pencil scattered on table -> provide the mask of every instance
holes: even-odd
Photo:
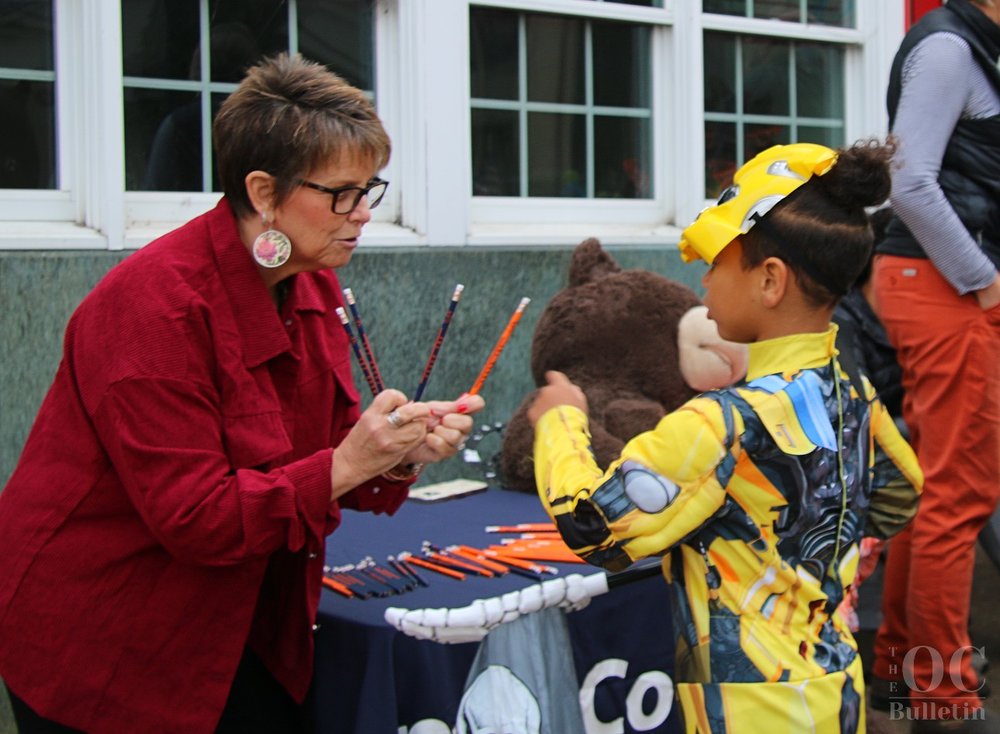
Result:
[[[354,596],[354,594],[349,587],[334,579],[324,575],[323,580],[323,584],[328,588],[343,596],[350,598]]]
[[[539,561],[548,561],[564,563],[586,563],[578,556],[560,539],[503,539],[500,546],[490,546],[495,550],[509,556]]]
[[[347,335],[350,345],[358,361],[364,377],[370,388],[373,395],[377,395],[380,391],[372,373],[366,361],[361,352],[356,338],[351,327],[349,319],[344,308],[338,306],[335,310],[342,324],[344,330]]]
[[[431,371],[435,363],[449,325],[464,289],[464,284],[457,284],[453,292],[449,306],[444,317],[418,385],[413,397],[414,402],[420,400],[427,385]]]
[[[414,569],[409,567],[402,561],[397,559],[390,555],[388,561],[390,565],[402,574],[408,576],[414,581],[417,586],[424,587],[428,587],[429,585]]]
[[[511,525],[493,525],[485,527],[485,532],[492,533],[533,532],[555,531],[556,527],[554,523],[550,522],[539,522],[537,523],[519,523]]]
[[[487,359],[480,373],[467,394],[474,395],[478,393],[517,325],[525,309],[530,302],[531,298],[523,297],[510,318],[505,328]]]
[[[471,577],[486,579],[515,575],[539,583],[548,575],[559,574],[559,569],[541,561],[581,562],[560,539],[530,539],[512,538],[484,548],[460,544],[440,546],[424,540],[419,554],[406,551],[391,555],[382,564],[369,556],[356,563],[324,568],[323,586],[342,597],[356,599],[385,598],[432,586],[436,577],[444,577],[450,580],[464,581]],[[544,524],[528,524],[490,527],[511,527],[515,533],[522,527],[538,527]]]
[[[456,569],[407,553],[401,555],[401,557],[406,564],[410,565],[414,564],[422,568],[459,580],[465,580],[466,574]]]
[[[378,393],[383,390],[384,386],[367,334],[364,329],[353,291],[349,288],[344,288],[343,292],[351,312],[362,348],[369,363],[369,367]]]

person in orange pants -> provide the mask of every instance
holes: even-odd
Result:
[[[903,413],[926,480],[916,520],[890,542],[883,591],[884,620],[877,637],[874,675],[891,683],[881,691],[891,710],[901,711],[909,698],[914,718],[968,720],[981,705],[978,693],[983,685],[972,668],[968,616],[977,535],[996,507],[1000,486],[1000,307],[983,310],[972,295],[959,296],[928,259],[881,256],[875,265],[875,284],[882,318],[903,369]]]
[[[980,695],[983,683],[973,669],[968,619],[976,539],[1000,499],[1000,67],[1000,0],[953,0],[924,16],[905,35],[891,67],[887,98],[890,128],[897,143],[890,200],[894,214],[876,251],[875,278],[876,308],[903,369],[903,415],[926,480],[916,520],[890,544],[883,591],[884,620],[876,638],[870,706],[915,719],[913,733],[997,732],[996,722],[986,721]]]

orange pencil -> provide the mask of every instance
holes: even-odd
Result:
[[[416,565],[441,574],[446,575],[459,580],[465,580],[465,574],[422,559],[412,555],[408,555],[400,558],[404,563]]]
[[[501,551],[495,550],[491,547],[481,551],[489,557],[493,558],[502,563],[538,573],[558,574],[558,569],[552,566],[545,565],[507,555]]]
[[[324,576],[322,580],[323,585],[337,593],[348,598],[354,597],[355,595],[348,587],[328,577]]]
[[[541,581],[543,570],[533,564],[519,561],[512,563],[505,561],[500,563],[501,559],[490,560],[478,549],[461,546],[452,548],[453,553],[460,554],[464,557],[475,558],[477,563],[483,564],[490,568],[497,568],[497,575],[505,575],[510,573],[537,581]]]
[[[474,395],[478,393],[511,335],[531,299],[524,296],[516,308],[509,321],[485,363],[479,375],[468,392],[469,395]]]
[[[452,567],[456,569],[461,569],[465,572],[492,578],[496,575],[493,571],[470,561],[467,559],[463,560],[457,557],[440,553],[428,551],[426,557],[430,560],[447,567]]]
[[[553,531],[557,528],[553,522],[538,522],[536,523],[519,523],[511,525],[494,525],[485,527],[485,532],[494,533],[533,532],[538,532]]]
[[[512,540],[507,543],[506,538],[501,551],[506,555],[533,560],[573,563],[584,563],[585,561],[574,554],[570,548],[561,542],[530,540],[526,541]]]
[[[509,568],[500,563],[489,559],[478,550],[467,546],[450,546],[448,549],[449,552],[471,560],[501,575],[508,573]]]

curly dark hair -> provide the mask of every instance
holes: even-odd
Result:
[[[213,137],[220,183],[238,217],[254,212],[245,187],[245,178],[252,170],[263,170],[276,178],[276,206],[280,205],[294,189],[299,179],[318,166],[341,154],[358,155],[380,169],[388,162],[391,149],[390,140],[370,101],[365,94],[325,67],[300,56],[282,53],[261,61],[250,69],[236,90],[223,103],[213,123]]]
[[[891,186],[890,163],[895,150],[895,142],[867,139],[838,150],[838,157],[832,168],[822,176],[814,176],[773,208],[748,233],[741,236],[744,268],[752,268],[769,257],[778,257],[788,264],[808,300],[817,306],[833,306],[850,289],[869,260],[873,244],[873,231],[866,208],[880,205],[888,198]]]

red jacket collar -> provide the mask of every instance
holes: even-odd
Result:
[[[242,342],[244,362],[248,367],[255,367],[291,349],[291,343],[278,312],[250,254],[240,238],[236,218],[227,199],[222,198],[214,209],[206,214],[210,240],[222,283],[228,294]],[[326,311],[310,278],[295,277],[296,282],[290,294],[289,308],[307,308]]]

